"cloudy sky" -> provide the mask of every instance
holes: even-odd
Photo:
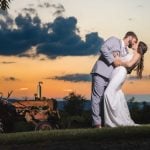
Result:
[[[39,81],[43,82],[42,86],[43,90],[42,95],[46,97],[60,98],[66,96],[68,93],[73,91],[84,96],[89,99],[90,98],[91,80],[89,74],[94,64],[98,57],[98,53],[103,42],[110,36],[117,36],[118,38],[122,38],[126,32],[132,30],[138,35],[139,39],[144,41],[150,48],[150,32],[149,28],[150,22],[150,4],[149,0],[113,0],[39,0],[25,0],[20,3],[20,0],[13,0],[8,11],[6,12],[0,10],[0,66],[1,70],[0,77],[0,92],[3,92],[5,96],[9,90],[13,90],[13,97],[23,98],[24,97],[32,97],[37,91],[37,85]],[[123,87],[124,93],[137,94],[150,94],[150,69],[149,64],[150,52],[148,52],[145,57],[145,63],[144,78],[141,80],[136,80],[134,73],[130,76]]]

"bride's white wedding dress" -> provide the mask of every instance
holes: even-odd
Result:
[[[131,118],[127,103],[125,96],[121,89],[121,88],[123,84],[126,79],[127,75],[127,70],[125,67],[121,66],[119,66],[114,69],[108,86],[105,91],[104,96],[104,110],[105,126],[113,127],[124,126],[137,126]],[[128,53],[126,56],[122,58],[123,61],[127,61],[131,60],[133,56],[133,51],[132,53]]]

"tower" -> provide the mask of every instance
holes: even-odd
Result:
[[[41,84],[42,84],[44,83],[40,81],[39,83],[38,81],[37,92],[37,96],[40,100],[42,96],[42,88]]]

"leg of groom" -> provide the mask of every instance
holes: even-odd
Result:
[[[101,107],[104,91],[105,89],[108,84],[108,79],[97,74],[92,74],[92,86],[91,99],[92,115],[92,123],[93,127],[97,127],[102,126],[102,120]]]

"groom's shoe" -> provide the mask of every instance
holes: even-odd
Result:
[[[99,129],[103,127],[100,125],[95,125],[94,128],[99,128]]]

